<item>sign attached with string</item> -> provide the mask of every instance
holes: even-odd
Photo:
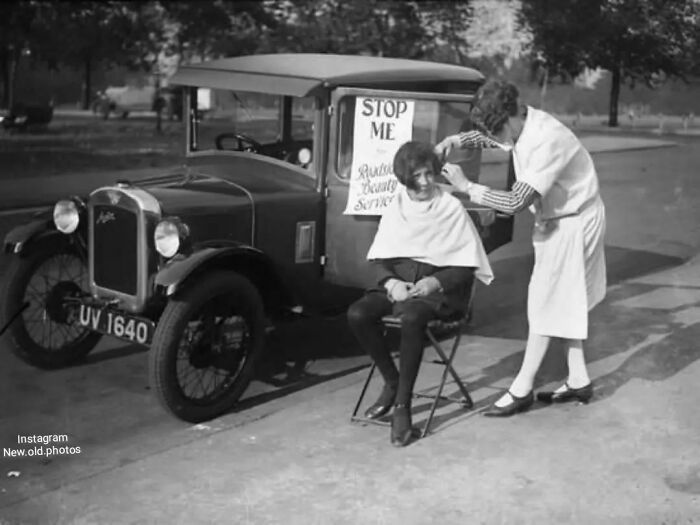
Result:
[[[344,214],[351,215],[382,215],[383,211],[393,199],[399,183],[393,173],[393,159],[398,148],[406,142],[412,140],[415,102],[411,100],[388,98],[366,97],[357,97],[354,117],[353,154],[348,200]]]

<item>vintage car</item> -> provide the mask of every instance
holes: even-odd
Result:
[[[53,117],[54,107],[50,104],[29,104],[17,103],[8,111],[0,111],[0,126],[6,130],[12,130],[25,131],[31,129],[45,129],[51,121]]]
[[[184,421],[199,422],[229,411],[245,391],[264,352],[266,334],[282,321],[344,309],[371,282],[366,256],[383,208],[390,202],[397,183],[390,166],[395,150],[408,139],[435,142],[459,130],[467,118],[473,94],[484,80],[480,72],[461,66],[402,59],[316,54],[278,54],[223,59],[181,67],[171,81],[185,90],[186,164],[137,183],[124,179],[81,196],[72,196],[56,203],[53,212],[9,232],[4,241],[5,253],[11,254],[0,310],[14,352],[25,361],[40,368],[62,367],[77,362],[93,349],[104,333],[150,349],[150,378],[154,391],[165,408]],[[471,203],[461,195],[489,251],[511,241],[513,220]],[[479,179],[480,150],[456,152],[450,161],[459,162],[473,180]],[[501,184],[505,189],[513,178],[503,169]]]
[[[117,87],[111,86],[102,91],[97,91],[95,98],[92,103],[92,110],[94,114],[99,115],[104,119],[108,119],[111,114],[119,115],[123,118],[127,118],[131,112],[164,112],[168,120],[181,119],[182,111],[182,94],[181,89],[174,87],[165,87],[157,88],[153,86],[136,87],[130,86],[123,86]]]

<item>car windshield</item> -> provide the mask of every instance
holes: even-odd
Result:
[[[341,98],[339,106],[338,155],[336,159],[336,172],[342,179],[350,179],[353,169],[361,171],[363,165],[372,164],[381,167],[378,161],[379,157],[385,157],[386,170],[391,170],[389,162],[398,146],[409,140],[429,142],[435,144],[447,136],[461,130],[467,120],[471,104],[467,102],[444,101],[395,97],[348,96]]]
[[[194,124],[190,147],[192,151],[220,150],[253,152],[305,167],[310,164],[313,140],[314,99],[310,97],[283,97],[269,94],[205,88],[198,88],[196,100],[199,117]]]

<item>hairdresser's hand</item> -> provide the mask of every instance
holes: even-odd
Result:
[[[426,296],[441,289],[441,285],[439,281],[436,277],[432,276],[428,276],[423,278],[414,284],[410,292],[410,297],[419,297]]]
[[[458,164],[445,163],[440,173],[459,191],[467,193],[472,185],[473,184],[466,176]]]
[[[385,287],[390,300],[393,302],[399,302],[404,301],[409,298],[413,285],[409,283],[395,279],[391,279],[385,283]]]
[[[460,142],[459,135],[453,135],[445,138],[439,143],[435,146],[434,150],[441,162],[444,162],[452,151],[460,147]]]

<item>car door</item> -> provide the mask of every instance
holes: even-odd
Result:
[[[402,137],[436,143],[446,136],[460,131],[471,105],[472,95],[405,92],[351,88],[342,88],[334,91],[331,100],[333,109],[330,122],[329,147],[326,182],[326,217],[324,278],[329,282],[343,286],[366,287],[372,285],[372,278],[366,256],[379,222],[381,210],[364,209],[375,205],[381,208],[383,196],[375,194],[362,202],[356,179],[350,175],[362,172],[356,169],[363,160],[362,154],[372,157],[376,152],[356,147],[361,140],[356,132],[360,125],[370,134],[390,136],[389,130],[396,131],[397,127],[390,127],[391,116],[399,113],[401,108],[411,107],[411,122],[401,121],[400,125],[405,133]],[[469,201],[466,195],[456,194],[467,208],[481,235],[488,252],[512,240],[513,218],[497,214],[492,210]],[[454,151],[447,161],[458,163],[472,181],[479,181],[482,150]],[[389,160],[380,165],[374,165],[376,180],[385,174]],[[375,121],[362,120],[363,113],[368,113],[372,119],[374,109],[381,118]],[[510,185],[504,168],[501,187]],[[379,189],[390,189],[378,184]]]

